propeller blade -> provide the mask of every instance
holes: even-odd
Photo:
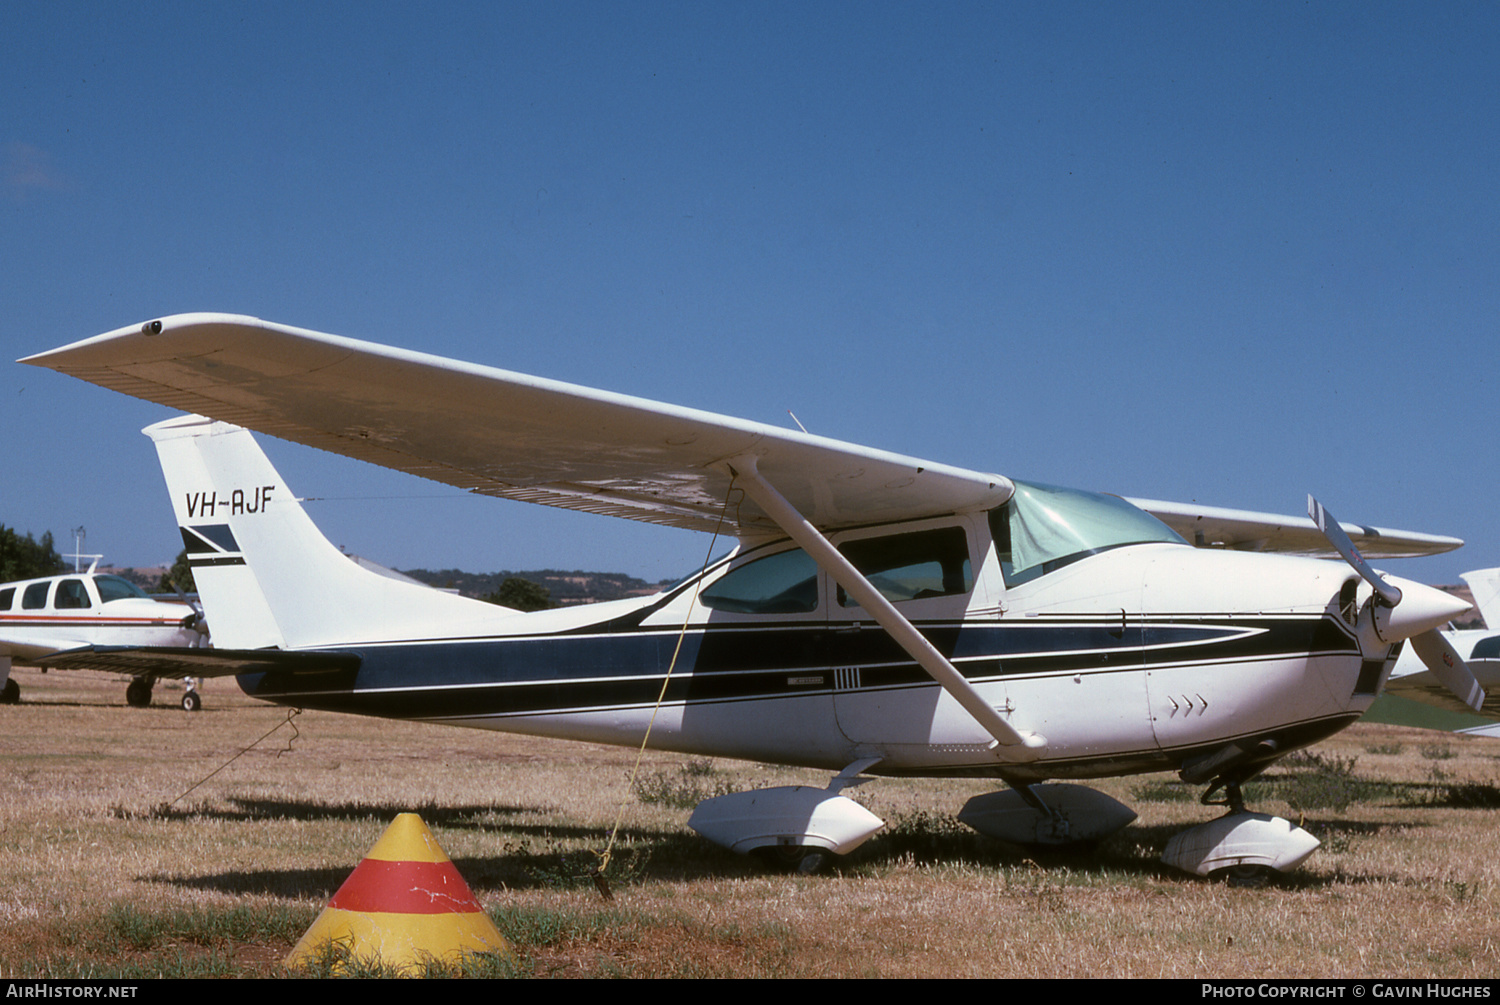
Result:
[[[1414,650],[1438,681],[1461,701],[1476,712],[1480,710],[1487,695],[1465,662],[1445,636],[1435,628],[1411,637],[1410,641]]]
[[[196,629],[200,635],[209,636],[209,631],[203,607],[199,601],[187,595],[176,581],[168,577],[167,581],[171,584],[180,601],[190,607],[195,613],[183,619],[182,627],[186,629]]]
[[[1370,568],[1336,520],[1313,496],[1308,495],[1308,512],[1317,527],[1352,568],[1371,585],[1385,605],[1392,608],[1399,604],[1402,596],[1401,590],[1388,582],[1376,572]]]

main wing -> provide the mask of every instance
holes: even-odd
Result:
[[[1190,542],[1200,547],[1221,547],[1236,550],[1262,551],[1321,558],[1339,558],[1338,554],[1310,518],[1143,499],[1131,498],[1130,503],[1153,514]],[[1463,544],[1462,540],[1445,536],[1367,526],[1340,522],[1342,528],[1366,558],[1384,559],[1426,556],[1454,550]]]
[[[121,392],[456,486],[477,493],[705,531],[718,528],[732,477],[724,462],[752,453],[760,469],[813,525],[827,529],[993,508],[1008,499],[1014,486],[1000,475],[967,470],[729,417],[233,315],[183,314],[122,329],[20,360],[54,369]],[[781,532],[751,501],[734,494],[722,528],[741,537]]]

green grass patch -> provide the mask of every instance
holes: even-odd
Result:
[[[737,791],[737,786],[729,780],[716,778],[717,771],[712,761],[705,759],[693,759],[680,766],[676,772],[651,771],[637,777],[633,785],[633,793],[638,801],[650,805],[660,805],[677,809],[691,809],[703,800]]]
[[[1289,778],[1282,780],[1277,789],[1278,793],[1293,810],[1301,811],[1329,809],[1342,812],[1355,802],[1366,797],[1367,789],[1365,783],[1354,775],[1357,758],[1318,753],[1313,751],[1298,751],[1288,756],[1283,763],[1298,770]]]
[[[1195,788],[1184,783],[1162,779],[1152,779],[1132,787],[1132,796],[1137,801],[1159,803],[1178,803],[1197,802],[1200,794]]]

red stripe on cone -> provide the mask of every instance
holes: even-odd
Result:
[[[328,906],[343,910],[364,912],[430,914],[479,912],[482,908],[452,863],[442,862],[385,861],[367,858],[363,860],[331,899]]]

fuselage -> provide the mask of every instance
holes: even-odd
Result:
[[[1326,561],[1193,549],[1167,530],[1108,532],[1128,539],[1029,559],[1024,552],[1049,546],[1004,539],[1022,528],[1002,513],[975,513],[833,534],[834,542],[1012,725],[1047,737],[1040,758],[1020,764],[996,754],[992,738],[824,573],[788,541],[745,547],[701,576],[648,599],[529,614],[508,614],[416,638],[332,641],[316,648],[357,654],[357,666],[311,674],[276,672],[241,676],[247,694],[290,705],[618,744],[638,744],[652,720],[652,747],[833,769],[875,758],[874,773],[999,775],[1014,780],[1107,775],[1174,767],[1233,743],[1271,742],[1281,753],[1319,740],[1355,720],[1372,701],[1400,646],[1361,644],[1346,566]]]

